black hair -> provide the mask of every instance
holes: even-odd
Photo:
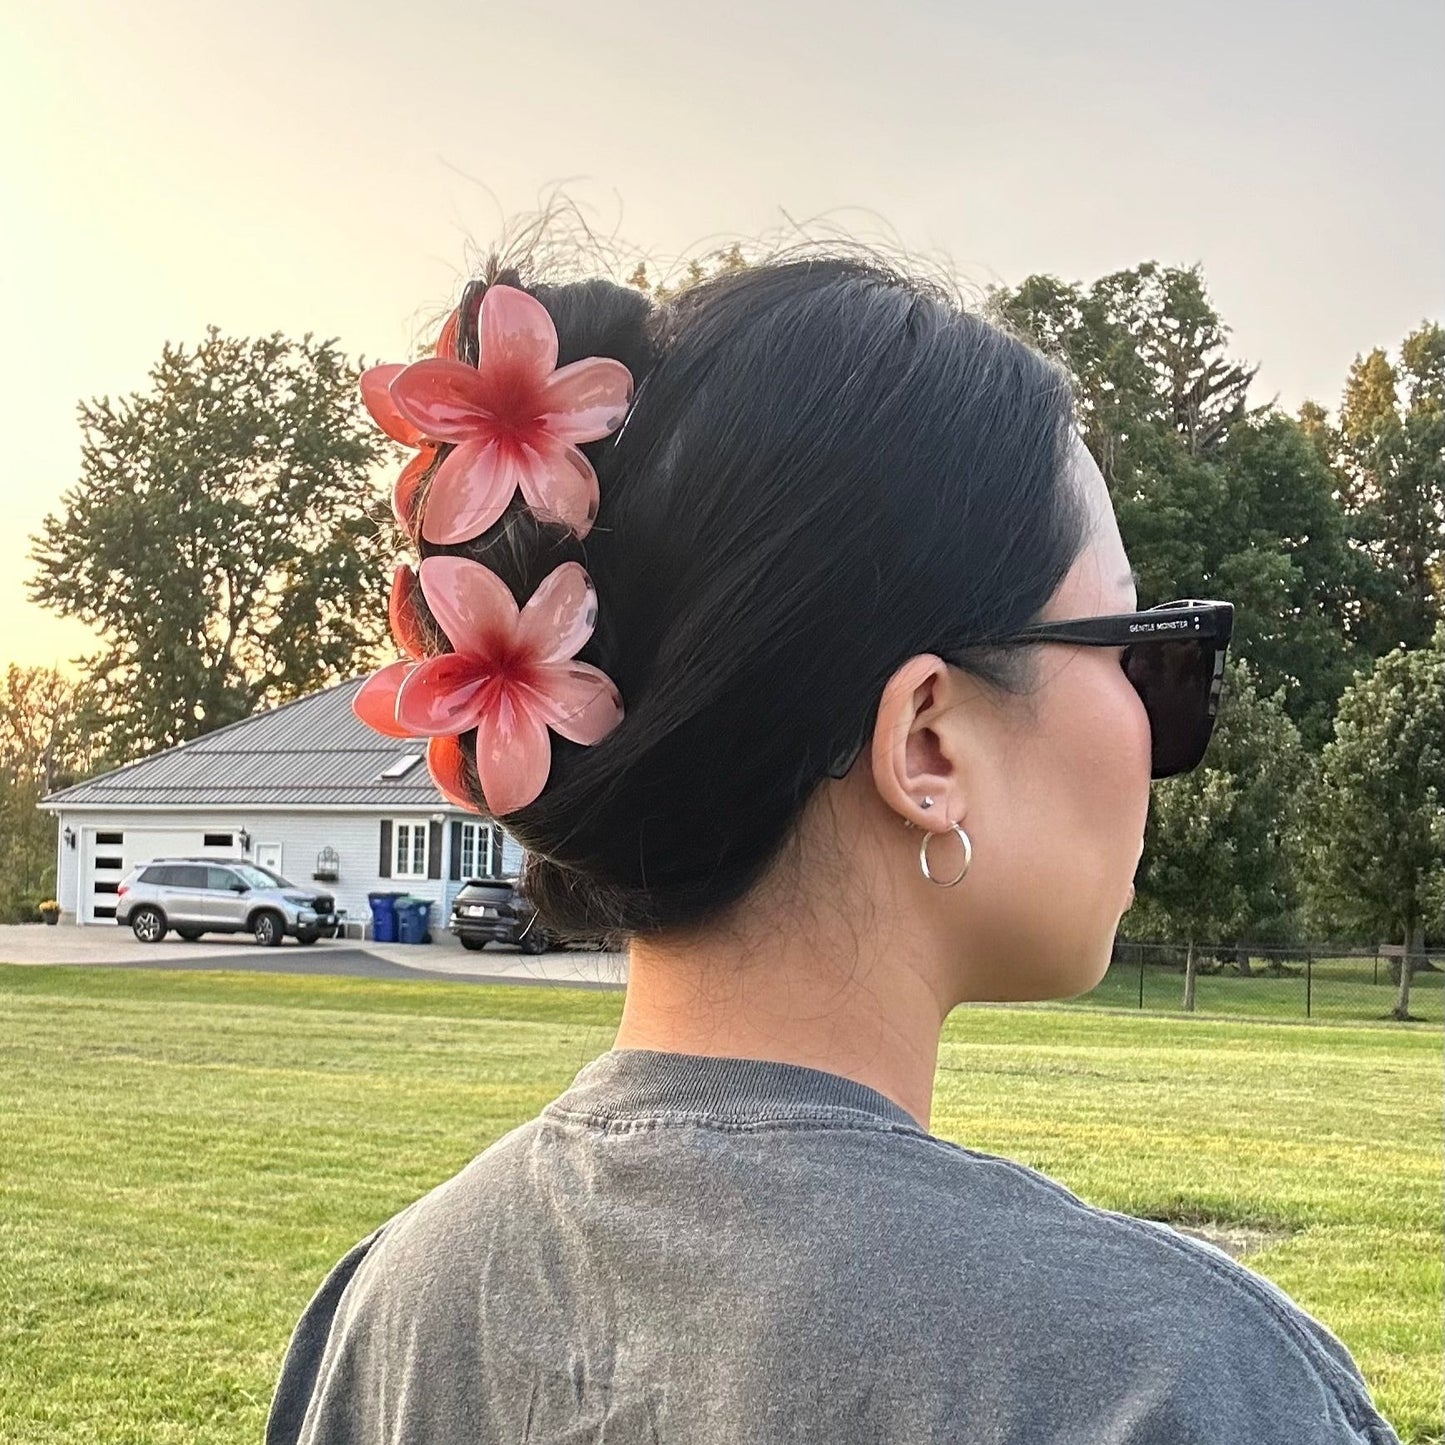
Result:
[[[1003,691],[1023,695],[1033,686],[1033,649],[989,649],[988,641],[1036,620],[1087,541],[1088,512],[1068,470],[1075,409],[1066,372],[1007,330],[961,308],[940,291],[875,260],[835,256],[765,262],[697,284],[664,303],[608,281],[525,285],[555,319],[562,364],[588,356],[610,356],[630,367],[638,390],[622,430],[584,449],[598,472],[601,510],[586,541],[534,518],[518,498],[489,533],[455,548],[421,544],[421,553],[454,552],[482,561],[506,580],[521,604],[561,560],[581,560],[598,589],[599,625],[579,657],[602,668],[620,688],[626,716],[603,741],[584,748],[552,734],[552,772],[539,799],[502,820],[527,851],[523,885],[549,931],[631,936],[715,920],[747,894],[780,852],[830,765],[867,734],[885,681],[908,656],[933,651]],[[524,285],[517,273],[495,268],[462,295],[457,355],[477,360],[476,316],[487,284]]]

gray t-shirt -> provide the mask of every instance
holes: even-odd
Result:
[[[332,1270],[296,1326],[272,1405],[266,1445],[653,1445],[736,1445],[740,1442],[967,1442],[972,1445],[1398,1445],[1344,1344],[1263,1277],[1170,1228],[1090,1206],[1059,1184],[1023,1165],[934,1138],[882,1093],[830,1072],[770,1061],[615,1048],[582,1068],[564,1094],[354,1247]]]

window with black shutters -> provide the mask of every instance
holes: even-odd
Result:
[[[383,825],[383,848],[390,841],[390,857],[383,856],[381,876],[402,879],[421,879],[440,876],[440,838],[435,836],[435,846],[431,846],[434,836],[439,834],[440,826],[420,820],[391,820]]]

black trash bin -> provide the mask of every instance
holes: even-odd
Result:
[[[430,900],[411,897],[404,897],[396,902],[399,942],[406,944],[424,944],[431,942],[429,928]]]

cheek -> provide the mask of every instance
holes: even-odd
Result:
[[[1094,834],[1100,843],[1137,849],[1147,816],[1150,779],[1151,735],[1145,706],[1115,658],[1100,652],[1061,672],[1055,680],[1047,706],[1047,748],[1054,761],[1050,771],[1057,793],[1080,830]]]
[[[1136,791],[1147,797],[1150,780],[1152,745],[1151,730],[1147,711],[1138,693],[1119,667],[1107,678],[1111,695],[1110,707],[1115,719],[1119,764],[1134,782]]]

